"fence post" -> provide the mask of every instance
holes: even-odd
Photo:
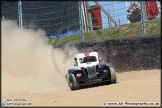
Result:
[[[141,7],[141,15],[142,29],[142,36],[146,36],[146,23],[145,25],[146,16],[145,5],[144,1],[140,1]]]
[[[82,2],[83,1],[78,1],[79,10],[79,14],[80,28],[80,41],[83,42],[84,42],[84,28],[83,15]]]
[[[20,1],[18,1],[18,13],[19,23],[19,27],[22,28],[23,28],[23,24],[22,13],[22,2]]]

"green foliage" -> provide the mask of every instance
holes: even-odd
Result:
[[[104,29],[91,31],[87,32],[84,33],[84,38],[85,42],[100,40],[104,40],[108,39],[117,38],[129,37],[138,36],[142,36],[142,27],[141,22],[136,22],[138,23],[134,23],[120,26],[111,28]],[[146,30],[147,36],[157,35],[161,34],[161,18],[159,19],[150,20],[146,21]],[[81,39],[80,36],[80,34],[74,34],[76,35],[71,35],[63,37],[56,39],[49,39],[48,43],[51,44],[58,45],[62,44],[66,44],[79,43]]]

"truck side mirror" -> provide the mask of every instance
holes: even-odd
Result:
[[[102,60],[101,56],[99,59],[99,62],[103,61]]]

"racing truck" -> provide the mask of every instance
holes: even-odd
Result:
[[[98,54],[99,53],[95,51],[89,52],[91,51],[85,51],[87,52],[76,54],[74,56],[74,69],[69,69],[67,73],[65,75],[66,81],[67,79],[68,86],[69,86],[71,90],[75,90],[79,89],[84,86],[88,86],[96,84],[102,84],[104,83],[109,84],[116,83],[116,74],[114,68],[110,67],[109,65],[105,63],[106,64],[101,63],[102,58],[100,57],[99,59]]]

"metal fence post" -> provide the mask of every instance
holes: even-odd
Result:
[[[84,28],[83,15],[82,2],[83,1],[78,1],[79,10],[79,14],[80,28],[80,41],[83,42],[84,42]]]
[[[146,16],[145,5],[144,1],[140,1],[141,7],[141,15],[142,29],[142,35],[145,36],[146,36],[146,23],[145,25]]]
[[[23,28],[23,24],[22,15],[22,2],[20,1],[18,1],[18,13],[19,23],[19,27],[22,28]]]

